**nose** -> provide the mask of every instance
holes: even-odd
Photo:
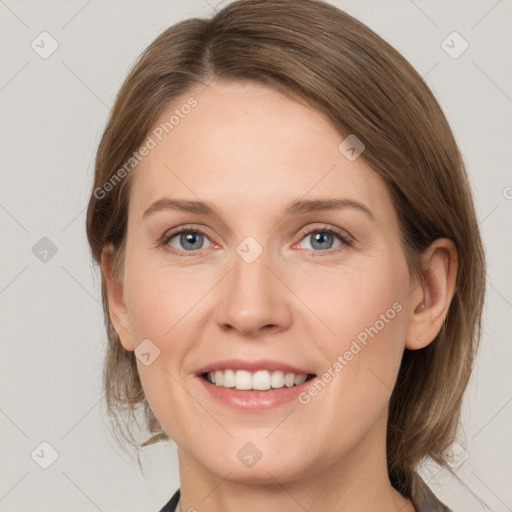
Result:
[[[256,260],[249,262],[235,252],[234,256],[233,267],[220,284],[222,288],[216,313],[216,319],[219,326],[223,331],[236,330],[242,335],[248,337],[256,337],[265,334],[281,332],[289,327],[291,320],[291,309],[290,299],[293,294],[286,285],[286,278],[282,270],[272,259],[268,252],[264,250]]]

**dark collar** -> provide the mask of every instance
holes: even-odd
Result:
[[[418,474],[417,476],[417,480],[412,500],[417,512],[453,512],[440,501]],[[180,498],[180,489],[178,489],[169,501],[159,512],[177,512],[176,508]]]

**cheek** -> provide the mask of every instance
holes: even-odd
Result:
[[[171,336],[173,331],[182,321],[187,322],[190,314],[198,301],[208,288],[208,283],[201,279],[192,272],[185,269],[169,268],[154,265],[150,258],[142,256],[134,258],[127,266],[125,289],[127,305],[136,346],[142,340],[148,338],[154,340],[159,346],[166,336]]]
[[[193,348],[195,342],[199,339],[203,319],[202,299],[215,282],[216,276],[204,272],[199,273],[191,266],[186,269],[155,264],[158,260],[143,254],[135,254],[126,260],[125,286],[126,300],[135,348],[145,340],[150,340],[151,364],[147,365],[137,358],[137,368],[146,397],[154,413],[162,422],[162,426],[175,423],[165,418],[173,418],[171,410],[186,410],[190,398],[179,383],[186,375],[185,364],[187,356]],[[169,409],[169,400],[178,406]]]
[[[396,380],[404,348],[404,341],[407,322],[407,296],[409,289],[409,272],[404,258],[399,254],[394,256],[390,251],[390,256],[373,260],[371,265],[354,265],[341,271],[337,270],[323,277],[324,287],[304,280],[298,293],[311,310],[315,312],[321,322],[315,321],[316,328],[310,331],[317,353],[321,354],[324,362],[323,373],[319,378],[324,382],[303,397],[303,403],[310,402],[313,415],[329,412],[334,423],[354,426],[354,418],[358,418],[358,427],[352,433],[357,436],[358,428],[371,425],[375,418],[387,404]]]
[[[190,408],[190,395],[184,391],[184,383],[183,366],[190,348],[197,337],[185,334],[190,323],[195,321],[194,314],[201,309],[193,307],[207,290],[205,285],[190,279],[190,275],[177,269],[153,268],[151,260],[140,257],[136,259],[127,273],[127,303],[132,331],[136,347],[144,340],[149,339],[155,345],[150,345],[158,356],[148,366],[137,358],[137,368],[146,399],[164,431],[173,439],[181,439],[183,435],[181,424],[177,419],[176,411],[180,411],[181,415]]]
[[[316,279],[298,279],[297,293],[318,319],[318,334],[322,334],[325,347],[332,353],[344,348],[348,348],[352,340],[357,339],[363,343],[379,336],[381,346],[396,340],[399,333],[403,332],[405,313],[405,299],[408,292],[409,282],[408,272],[405,261],[386,259],[374,260],[372,265],[354,265],[317,272]]]

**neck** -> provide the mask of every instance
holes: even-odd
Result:
[[[202,512],[235,512],[241,510],[252,512],[264,510],[271,512],[295,512],[300,509],[312,512],[327,510],[334,512],[362,512],[379,510],[379,512],[415,512],[412,503],[399,494],[391,485],[387,471],[386,452],[385,441],[386,415],[384,415],[353,449],[328,466],[319,466],[317,462],[312,462],[310,468],[305,468],[303,476],[290,481],[274,478],[270,471],[266,471],[266,482],[243,482],[230,479],[231,472],[228,467],[225,475],[219,476],[209,470],[188,452],[178,448],[181,497],[179,511],[195,510]]]

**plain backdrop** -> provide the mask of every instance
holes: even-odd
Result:
[[[176,446],[171,442],[151,447],[143,452],[144,472],[140,474],[134,461],[111,443],[101,419],[101,372],[106,338],[101,310],[99,272],[91,263],[85,232],[85,209],[91,188],[95,151],[116,93],[136,57],[165,28],[187,17],[209,17],[217,3],[213,0],[160,1],[68,0],[54,1],[0,0],[0,226],[1,246],[0,301],[0,511],[158,511],[179,486]],[[470,512],[489,509],[495,512],[512,510],[511,466],[512,381],[510,377],[512,358],[512,253],[511,246],[512,180],[511,167],[512,103],[511,42],[512,2],[508,0],[394,0],[340,0],[331,2],[361,20],[396,47],[426,79],[444,109],[464,155],[471,181],[488,259],[488,278],[482,347],[464,405],[464,417],[453,464],[460,481],[430,464],[423,469],[426,480],[455,512]]]

